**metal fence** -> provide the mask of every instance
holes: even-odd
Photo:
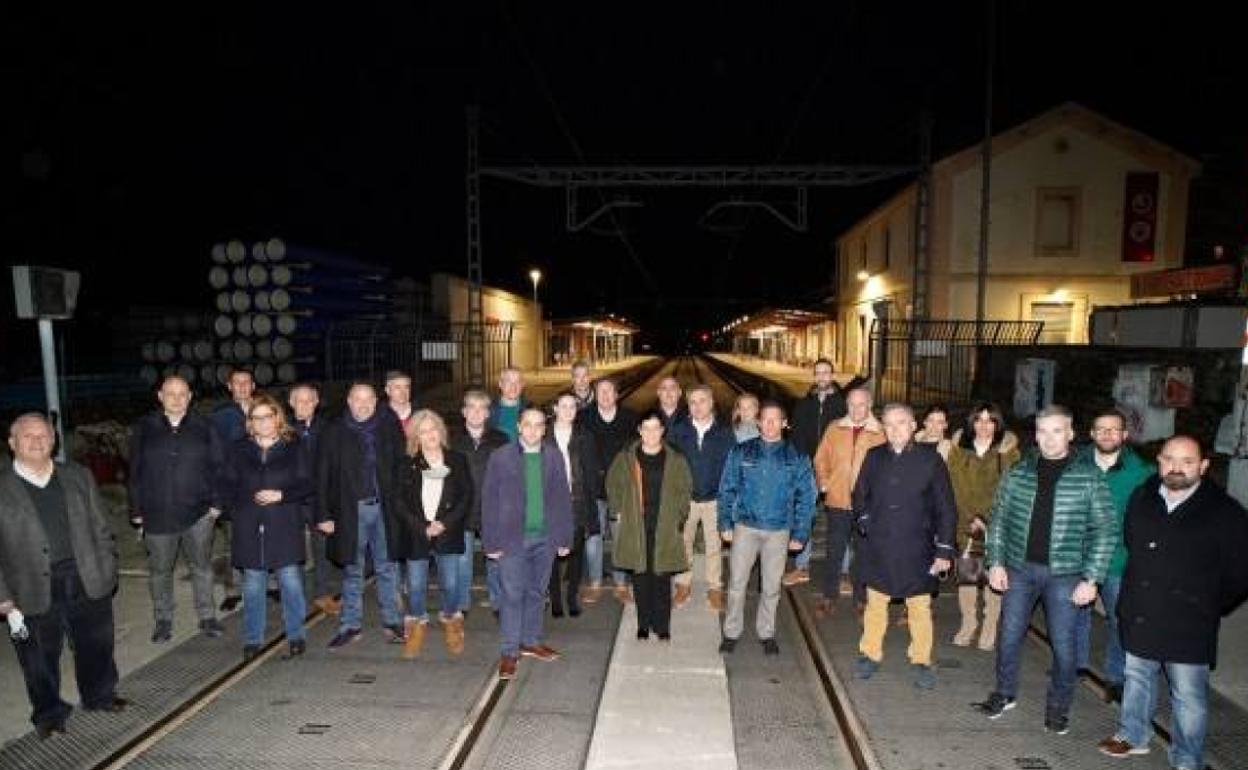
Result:
[[[1043,328],[1043,321],[1002,321],[874,319],[870,330],[869,358],[876,402],[901,401],[921,407],[937,403],[951,407],[966,406],[975,396],[977,350],[983,347],[1034,345]]]
[[[496,381],[501,370],[512,364],[513,323],[486,322],[483,328],[484,383],[470,383],[469,323],[427,322],[419,324],[397,325],[391,322],[367,322],[353,321],[332,325],[325,335],[325,381],[343,382],[360,379],[379,382],[388,370],[399,369],[409,373],[420,390],[443,383],[454,383],[461,386],[486,384]]]

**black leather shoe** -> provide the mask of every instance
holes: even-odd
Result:
[[[219,608],[220,612],[229,612],[238,607],[241,602],[241,596],[227,596],[222,602]]]
[[[764,654],[770,656],[774,656],[779,654],[779,648],[778,644],[774,638],[768,638],[770,639],[765,639],[761,642]]]
[[[721,642],[718,649],[719,653],[734,653],[737,642],[737,639],[735,639],[724,637]]]
[[[167,620],[157,620],[151,638],[151,642],[155,644],[165,643],[171,641],[172,631],[172,622]]]
[[[40,740],[46,740],[58,732],[64,734],[66,730],[64,722],[49,722],[36,725],[36,732]]]
[[[258,645],[247,645],[243,647],[242,655],[244,663],[252,661],[259,655],[261,647]]]
[[[100,704],[84,706],[84,709],[88,711],[96,711],[112,713],[119,713],[124,711],[132,702],[124,697],[114,696],[111,700],[107,700]]]
[[[306,640],[298,640],[290,642],[287,652],[282,656],[284,660],[289,660],[303,655],[306,650]]]
[[[216,618],[208,618],[200,621],[199,625],[199,629],[202,634],[210,638],[219,638],[224,634],[225,630],[224,626]]]
[[[582,614],[582,610],[578,603],[570,603],[568,609],[568,614],[572,617],[578,617]]]
[[[636,638],[639,640],[649,640],[649,629],[638,629],[636,633]]]

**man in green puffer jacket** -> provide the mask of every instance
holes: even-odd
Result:
[[[1141,483],[1156,472],[1155,466],[1139,457],[1126,443],[1128,436],[1126,420],[1120,412],[1114,410],[1101,413],[1094,419],[1091,432],[1093,444],[1083,450],[1094,462],[1103,475],[1110,489],[1117,521],[1121,531],[1130,495]],[[1124,682],[1125,655],[1120,636],[1116,612],[1121,585],[1127,562],[1127,553],[1123,540],[1119,536],[1107,576],[1098,589],[1105,612],[1106,634],[1103,669],[1109,700],[1120,701]],[[1080,611],[1076,629],[1076,652],[1077,672],[1089,668],[1092,609],[1091,605]]]
[[[1076,675],[1075,627],[1079,609],[1095,600],[1098,586],[1105,578],[1120,532],[1109,489],[1100,471],[1090,458],[1070,451],[1074,436],[1071,412],[1054,404],[1036,415],[1036,440],[1038,449],[1009,471],[997,489],[986,545],[986,560],[991,588],[1004,594],[996,670],[996,688],[979,707],[993,720],[1015,706],[1023,644],[1036,603],[1043,601],[1053,658],[1046,706],[1045,729],[1058,735],[1067,733]]]

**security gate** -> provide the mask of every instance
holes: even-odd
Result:
[[[924,320],[877,318],[873,320],[870,332],[869,359],[876,403],[899,401],[922,407],[939,403],[951,408],[968,405],[974,397],[975,365],[978,347],[1034,345],[1043,328],[1043,321],[1023,321]]]

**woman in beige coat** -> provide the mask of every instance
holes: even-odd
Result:
[[[1020,458],[1017,436],[1006,429],[1000,409],[994,404],[985,402],[975,406],[968,414],[965,428],[953,434],[947,460],[958,512],[958,550],[982,557],[984,540],[998,482]],[[989,651],[994,650],[1002,597],[980,581],[959,585],[958,590],[961,624],[952,641],[955,646],[969,646],[979,631],[978,649]],[[980,628],[978,616],[979,595],[982,591],[984,600],[983,622]]]

